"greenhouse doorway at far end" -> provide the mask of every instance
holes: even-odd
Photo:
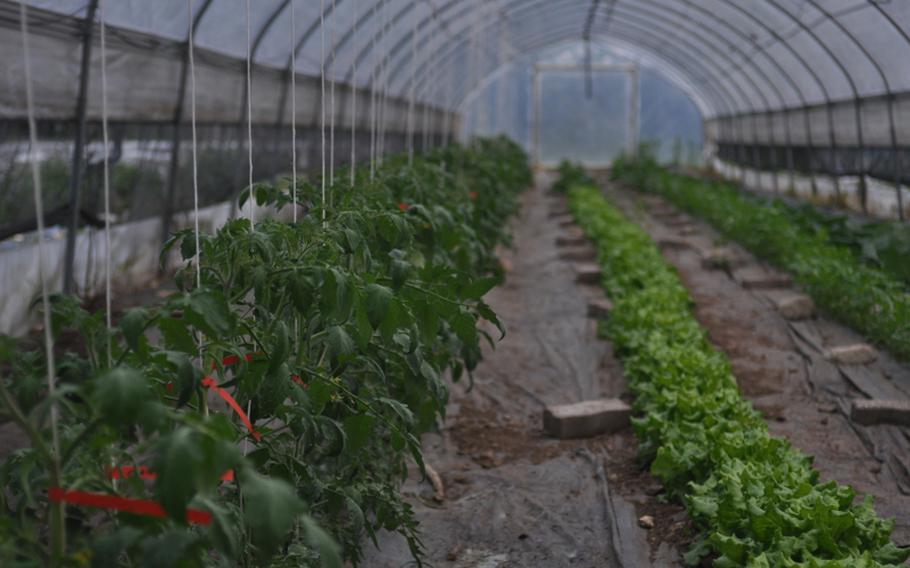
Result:
[[[564,160],[570,160],[591,168],[606,168],[622,153],[635,151],[638,144],[639,121],[638,68],[634,65],[599,65],[595,66],[538,64],[533,67],[532,80],[533,112],[532,141],[534,162],[540,167],[554,167]]]

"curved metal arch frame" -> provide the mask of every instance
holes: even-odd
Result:
[[[453,0],[447,4],[439,11],[444,12],[451,8],[455,4],[463,4],[465,3],[458,0]],[[740,30],[734,26],[728,24],[727,27],[732,30],[741,34],[743,30]],[[777,34],[775,38],[777,41],[786,44],[787,42]],[[833,60],[837,60],[836,56],[828,50],[830,56]],[[815,36],[815,41],[820,45],[825,44]],[[398,46],[392,51],[399,51],[402,46]],[[417,0],[416,0],[408,5],[412,6],[416,4]],[[779,11],[783,12],[779,5],[775,5]],[[465,29],[459,30],[459,33],[463,33],[467,28],[465,25]],[[394,57],[396,54],[389,54],[386,56]],[[344,42],[341,42],[339,45],[340,48]],[[786,14],[792,18],[792,15]],[[408,42],[402,42],[406,44]]]
[[[775,43],[784,46],[808,70],[825,97],[828,111],[830,141],[832,149],[837,149],[833,125],[833,116],[831,110],[831,101],[827,86],[796,51],[791,44],[756,18],[732,3],[732,6],[746,15],[755,22],[761,24],[762,28],[772,33],[775,42],[761,46],[759,52],[776,67],[783,77],[787,79],[791,87],[800,99],[802,106],[806,108],[805,98],[797,86],[774,58],[766,53],[766,49]],[[783,14],[811,37],[814,42],[820,47],[836,65],[850,85],[856,109],[856,121],[857,137],[862,161],[864,145],[862,131],[861,108],[861,98],[850,71],[821,39],[806,25],[788,11],[775,2],[771,2],[776,10]],[[893,110],[893,95],[886,75],[877,61],[860,40],[853,35],[836,17],[812,0],[807,1],[823,15],[822,20],[831,21],[861,52],[873,66],[879,75],[885,88],[888,108],[889,128],[891,133],[892,151],[897,149],[896,133],[894,125]],[[907,36],[887,14],[871,1],[870,5],[874,6],[882,17],[907,40]],[[785,115],[790,111],[784,103],[774,111],[784,113],[787,138],[790,138],[789,130],[790,124]],[[773,119],[766,103],[766,112],[769,123],[769,134],[771,145],[775,146],[773,139]],[[808,147],[814,146],[811,136],[811,128],[808,124],[808,116],[804,115]],[[767,75],[753,63],[753,67],[762,74],[768,84],[777,89],[773,81],[768,80]],[[742,37],[742,31],[734,26],[725,26],[736,35]],[[861,186],[861,199],[864,205],[866,201],[865,188],[865,182]],[[788,150],[788,160],[791,165],[791,181],[792,179],[792,156],[789,151],[790,146],[789,141],[786,146]],[[854,6],[846,13],[851,13],[870,6]],[[741,71],[742,65],[748,61],[744,59],[741,63],[734,64],[733,68]],[[691,8],[699,8],[684,0],[682,1]],[[900,186],[898,182],[898,200],[901,201]],[[778,92],[778,98],[782,101],[784,97]],[[616,7],[617,2],[610,5],[611,9]],[[397,46],[392,51],[397,52],[401,48]],[[727,40],[721,40],[730,45],[734,45]],[[651,14],[654,19],[661,16]],[[813,176],[813,190],[815,187],[815,181]],[[742,115],[747,114],[741,112],[735,114]],[[861,161],[861,170],[865,169]],[[742,73],[744,77],[749,78],[746,74]],[[705,29],[703,24],[698,26]],[[592,4],[593,9],[597,4]]]
[[[716,109],[719,99],[727,109],[737,108],[739,100],[727,88],[723,83],[710,82],[705,84],[706,88],[715,89],[715,94],[724,93],[720,96],[708,97],[708,100],[713,100]],[[709,68],[701,64],[696,60],[691,60],[692,66],[676,58],[670,66],[683,70],[685,75],[691,78],[705,77],[709,75]],[[657,47],[649,43],[651,56],[661,60],[667,60],[668,53],[661,49],[659,42]],[[443,49],[449,49],[450,54],[457,54],[458,50],[466,48],[466,42],[463,38],[454,46],[447,46]],[[528,4],[524,2],[512,2],[513,7],[522,4],[529,9],[534,8],[538,4]],[[644,28],[638,28],[637,24],[633,24],[643,34],[654,37],[653,33],[649,30]],[[400,61],[396,72],[400,73],[404,63]],[[633,46],[637,43],[633,37],[627,41]],[[538,0],[539,3],[547,0]],[[693,72],[693,68],[699,70]]]
[[[837,17],[823,8],[815,0],[807,0],[810,4],[836,26],[862,52],[869,62],[875,68],[882,79],[886,91],[887,109],[890,126],[892,149],[897,149],[898,145],[895,126],[893,104],[895,95],[879,62],[869,51],[861,40],[854,35]],[[800,21],[777,3],[769,0],[779,12],[784,14],[802,28],[827,54],[836,64],[851,84],[854,96],[857,136],[861,151],[864,147],[862,140],[862,116],[861,109],[862,101],[855,86],[855,82],[850,72],[824,42],[811,31],[811,27]],[[909,45],[910,37],[874,0],[869,0],[868,6],[859,6],[851,9],[850,14],[857,9],[874,9],[885,22],[889,26],[896,30]],[[275,22],[291,0],[286,0],[272,15],[260,29],[257,33],[257,45]],[[835,133],[830,126],[833,120],[831,109],[833,103],[827,90],[827,85],[817,77],[813,77],[818,84],[824,85],[823,90],[826,99],[825,104],[828,108],[829,118],[829,130],[833,139]],[[207,8],[212,0],[205,0],[203,7],[197,10],[193,24],[194,28],[198,26],[205,14]],[[301,50],[314,32],[305,32],[297,43],[296,49]],[[793,47],[777,33],[774,39],[793,53]],[[722,119],[744,116],[746,112],[738,112],[727,115],[719,114],[712,118]],[[361,20],[361,24],[369,20],[375,12],[376,2],[368,13]],[[780,108],[773,111],[784,113],[794,109]],[[447,29],[447,34],[452,42],[454,34]],[[318,23],[314,23],[307,29],[313,28],[318,31]],[[419,0],[414,0],[408,6],[414,8]],[[446,5],[446,9],[450,4],[460,4],[459,0],[454,0]],[[398,55],[394,52],[385,54],[386,58]],[[183,92],[178,103],[178,107],[182,106]],[[430,3],[434,11],[434,15],[440,11]],[[665,57],[659,57],[663,62],[670,63]],[[808,67],[805,61],[799,58],[804,67]],[[831,148],[836,149],[836,141],[832,142]],[[345,35],[351,34],[353,28],[349,28]],[[337,0],[336,7],[340,4],[345,0]],[[687,73],[686,68],[679,68],[683,73]],[[734,30],[739,30],[734,26],[728,26]],[[806,131],[811,133],[811,128]],[[705,100],[711,100],[710,96]],[[393,26],[398,24],[397,20]],[[388,0],[379,0],[383,2]]]
[[[572,32],[576,29],[572,26],[566,26],[561,28],[549,28],[546,34],[539,36],[531,36],[531,43],[524,48],[538,49],[553,42],[578,37]],[[659,45],[655,46],[650,43],[639,42],[633,44],[631,39],[624,39],[628,46],[634,45],[650,56],[675,68],[687,68],[688,61],[679,59],[661,51]],[[713,104],[716,108],[719,100],[723,106],[729,106],[732,95],[716,89],[715,85],[709,85],[708,90],[713,93],[707,100],[714,100]],[[460,93],[453,98],[457,102],[462,101],[471,87],[466,87],[468,80],[466,79],[459,84]],[[453,59],[459,54],[460,45],[450,46],[448,52],[439,59]],[[695,91],[704,99],[706,95],[703,91],[699,91],[693,86],[689,86],[685,91]],[[622,33],[613,35],[617,37],[634,37]],[[685,77],[691,77],[693,73],[686,73]],[[538,37],[545,38],[541,42]]]
[[[719,97],[715,96],[707,97],[702,92],[701,99],[713,101],[712,106],[717,108],[719,99],[725,108],[734,108],[729,101],[735,101],[736,97],[731,94],[723,87],[721,87],[725,94]],[[452,56],[457,53],[459,49],[467,47],[468,41],[464,38],[465,34],[462,34],[460,39],[456,40],[455,45],[445,45],[440,47],[437,52],[445,50],[450,54],[444,59],[452,59]],[[684,70],[684,74],[690,77],[699,76],[692,72],[689,65],[676,60],[669,66]],[[667,59],[666,54],[655,48],[652,48],[652,56],[659,60]],[[400,75],[406,62],[400,60],[398,65],[393,73],[394,78]],[[422,75],[427,63],[424,63],[420,68],[418,75]],[[699,70],[700,75],[706,75],[707,68],[703,68],[705,71]],[[449,3],[450,6],[458,4],[457,0]],[[529,6],[526,3],[525,6],[532,8],[536,6],[536,4]],[[462,12],[462,13],[470,11],[470,7]],[[716,86],[712,84],[708,86],[713,89]],[[715,95],[721,91],[714,90]],[[461,14],[455,16],[456,18],[461,16]],[[518,3],[513,3],[513,5],[518,5]],[[644,33],[649,33],[646,29]],[[632,45],[636,42],[630,42]]]

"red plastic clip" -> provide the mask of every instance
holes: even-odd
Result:
[[[167,513],[161,505],[153,501],[127,498],[114,495],[93,493],[81,491],[68,491],[61,488],[50,488],[48,493],[50,501],[63,502],[71,504],[125,512],[138,515],[162,518],[167,517]],[[213,517],[210,512],[194,509],[186,509],[186,521],[193,524],[209,525]]]
[[[261,440],[261,435],[254,427],[248,416],[230,393],[219,386],[213,377],[208,376],[203,379],[202,384],[218,393],[237,414],[257,441]]]

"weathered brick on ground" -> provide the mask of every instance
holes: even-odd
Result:
[[[875,361],[877,357],[877,353],[874,348],[867,344],[861,343],[856,344],[840,346],[830,348],[825,351],[825,358],[836,363],[850,365],[864,365]]]
[[[595,263],[575,263],[572,265],[575,276],[576,282],[583,284],[598,284],[601,280],[601,267]]]
[[[660,249],[675,250],[681,250],[688,249],[697,250],[697,246],[688,239],[676,237],[666,237],[657,239],[656,243]]]
[[[731,269],[740,267],[746,263],[746,259],[742,256],[738,254],[732,249],[728,247],[714,247],[705,251],[702,256],[702,266],[707,269]]]
[[[600,399],[598,400],[589,400],[571,404],[549,406],[545,409],[543,417],[543,425],[545,432],[554,437],[564,439],[590,437],[619,430],[628,425],[631,414],[631,408],[625,403],[618,399]]]
[[[815,308],[813,301],[809,296],[802,294],[794,293],[772,298],[776,308],[785,319],[792,320],[798,320],[810,318],[814,314]]]
[[[559,215],[552,219],[557,222],[560,226],[568,227],[574,225],[574,217],[570,214],[565,214]]]
[[[593,261],[597,259],[597,251],[591,247],[579,247],[575,248],[567,248],[560,251],[559,255],[563,260],[574,261]]]
[[[557,237],[556,242],[557,246],[578,246],[586,243],[587,239],[583,231],[577,227],[571,227],[566,232],[566,233]]]
[[[757,266],[755,267],[746,267],[735,271],[733,276],[736,281],[746,289],[755,290],[762,290],[786,288],[792,285],[792,278],[785,274],[767,270]]]
[[[861,425],[889,424],[905,426],[910,426],[910,400],[857,399],[852,402],[851,415],[851,420]]]
[[[587,311],[588,317],[599,319],[604,319],[608,318],[613,308],[613,304],[608,298],[602,297],[593,298],[588,301],[588,307]]]

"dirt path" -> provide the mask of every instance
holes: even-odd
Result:
[[[877,513],[896,520],[893,538],[898,545],[910,546],[910,429],[884,425],[862,426],[849,420],[851,400],[858,398],[910,398],[910,370],[880,351],[875,362],[868,365],[835,365],[822,355],[825,348],[864,342],[859,335],[821,315],[795,322],[784,318],[774,303],[774,297],[799,291],[795,286],[782,284],[766,291],[746,289],[741,283],[745,275],[759,273],[784,277],[735,244],[727,243],[708,225],[688,216],[656,196],[645,196],[605,183],[607,196],[661,243],[664,256],[677,270],[695,301],[695,316],[708,331],[711,340],[729,356],[743,395],[766,417],[772,435],[789,439],[797,448],[815,457],[814,464],[824,478],[852,485],[858,492],[874,496]],[[704,252],[721,244],[738,260],[736,269],[713,269],[703,265]]]
[[[515,246],[506,254],[507,282],[486,297],[508,328],[508,336],[488,353],[477,371],[475,385],[469,393],[463,384],[455,386],[444,430],[424,438],[425,460],[439,472],[445,484],[446,500],[435,502],[431,485],[414,473],[403,488],[419,519],[428,561],[431,566],[484,567],[647,567],[677,565],[675,545],[687,542],[689,529],[682,507],[657,503],[658,484],[635,465],[636,442],[631,430],[587,440],[560,441],[543,437],[540,415],[545,405],[623,394],[622,370],[605,341],[597,339],[594,322],[586,317],[586,292],[576,284],[568,262],[561,259],[554,240],[566,231],[552,216],[555,200],[540,186],[524,195],[522,213],[514,223]],[[413,565],[403,539],[383,532],[377,549],[367,542],[364,566],[396,567]],[[654,515],[656,527],[649,532],[638,526],[639,515]]]

